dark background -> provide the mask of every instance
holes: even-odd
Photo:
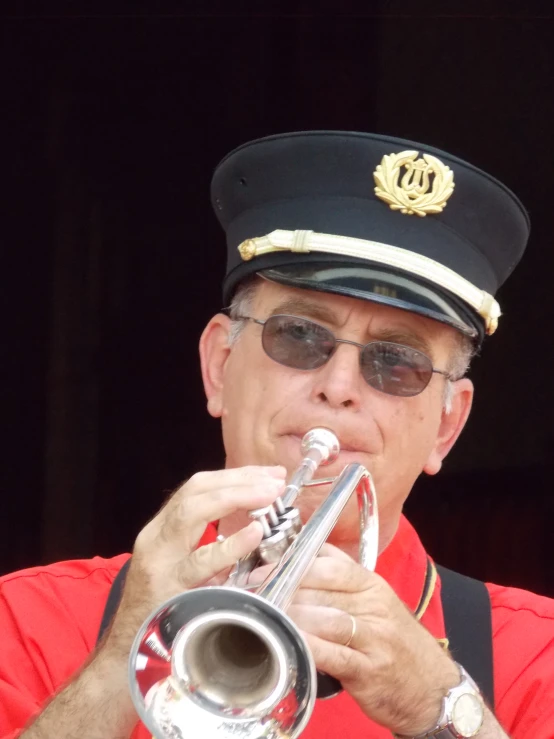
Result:
[[[493,173],[516,191],[530,211],[534,229],[526,258],[498,297],[505,316],[470,373],[478,388],[474,411],[466,431],[438,477],[419,481],[407,509],[434,557],[466,573],[554,595],[551,542],[554,520],[552,411],[554,407],[552,253],[554,89],[554,27],[550,2],[482,2],[366,2],[363,14],[343,4],[275,3],[109,3],[4,3],[1,21],[1,239],[3,341],[0,571],[7,571],[41,562],[129,550],[136,534],[176,484],[195,471],[223,464],[218,424],[206,414],[195,345],[205,322],[219,307],[225,242],[209,206],[208,188],[213,167],[229,149],[251,138],[288,130],[335,128],[379,132],[411,138],[446,149]]]

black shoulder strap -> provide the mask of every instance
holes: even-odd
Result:
[[[119,605],[125,581],[130,564],[130,558],[123,566],[117,575],[112,584],[103,614],[96,643],[99,643],[107,629]]]
[[[453,658],[463,666],[480,688],[489,707],[494,710],[493,644],[490,600],[488,591],[484,583],[452,571],[441,566],[436,566],[441,579],[441,597],[447,638],[449,639],[449,648]]]

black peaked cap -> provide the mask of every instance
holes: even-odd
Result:
[[[366,299],[413,311],[449,324],[478,340],[496,328],[497,308],[488,311],[480,305],[490,305],[494,295],[523,255],[529,233],[528,215],[518,198],[502,183],[468,163],[436,148],[406,140],[367,133],[315,131],[276,135],[246,143],[228,154],[216,168],[212,182],[212,204],[227,237],[228,255],[223,298],[227,305],[240,281],[255,273],[284,284]],[[282,241],[295,241],[300,252],[280,247]]]

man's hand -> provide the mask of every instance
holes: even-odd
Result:
[[[30,726],[21,734],[22,739],[70,739],[89,736],[110,739],[128,738],[138,719],[129,692],[127,663],[132,643],[140,627],[150,612],[174,595],[202,584],[234,565],[235,561],[257,547],[261,539],[261,526],[256,521],[226,539],[197,549],[198,543],[208,523],[228,514],[264,507],[274,501],[284,490],[285,468],[246,467],[234,469],[196,474],[180,487],[157,515],[150,521],[137,538],[121,602],[109,631],[99,649],[94,652],[90,661],[52,701]]]
[[[222,541],[197,548],[199,540],[210,522],[239,511],[246,511],[265,506],[273,502],[283,491],[286,471],[281,467],[252,467],[197,473],[178,489],[163,508],[146,526],[137,537],[121,603],[109,633],[105,647],[110,650],[129,652],[132,640],[148,614],[168,599],[184,591],[200,586],[234,565],[236,561],[255,549],[259,545],[262,535],[261,527],[256,521]]]
[[[289,609],[289,615],[304,632],[318,668],[340,680],[368,717],[396,733],[413,736],[430,730],[438,720],[442,699],[451,687],[459,683],[459,672],[455,664],[426,629],[419,623],[380,576],[366,570],[338,549],[327,544],[308,572]]]

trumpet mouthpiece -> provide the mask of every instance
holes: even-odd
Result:
[[[323,465],[332,463],[337,457],[340,451],[340,445],[337,436],[329,429],[322,427],[317,427],[307,432],[303,437],[301,446],[303,454],[307,454],[312,450],[316,450],[320,453],[321,457],[319,464]]]

